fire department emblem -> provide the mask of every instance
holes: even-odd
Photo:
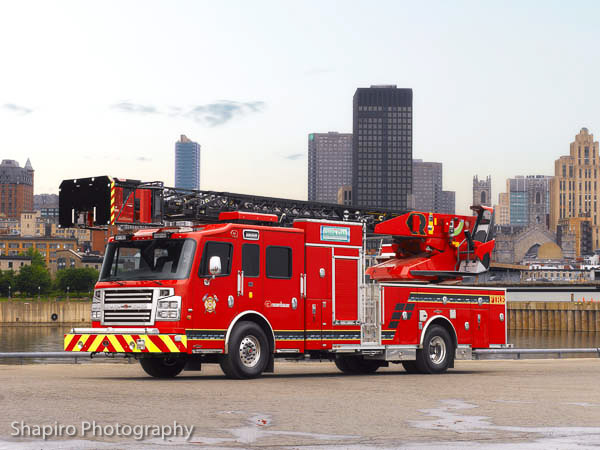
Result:
[[[234,239],[238,237],[238,231],[236,230],[232,230],[231,233],[231,235]]]
[[[216,295],[210,296],[206,294],[203,299],[203,302],[205,307],[205,311],[208,313],[212,313],[215,311],[216,307],[216,303],[218,299]]]

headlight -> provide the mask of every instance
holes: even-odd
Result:
[[[158,317],[161,318],[167,318],[168,316],[168,312],[166,311],[159,311],[158,313]]]
[[[101,312],[99,311],[92,311],[91,316],[92,321],[97,321],[101,319]]]
[[[177,318],[178,314],[177,311],[171,311],[170,310],[168,318],[169,317],[170,318]]]
[[[169,307],[170,302],[168,301],[159,301],[158,306],[159,309],[168,309]]]
[[[173,309],[177,309],[178,307],[178,302],[176,301],[172,301],[168,302],[169,304],[169,308]]]

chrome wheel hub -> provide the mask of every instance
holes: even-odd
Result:
[[[435,336],[431,341],[429,347],[429,353],[432,363],[437,364],[441,364],[445,359],[447,350],[445,341],[439,336]]]
[[[260,358],[261,347],[259,341],[256,337],[249,335],[251,336],[246,336],[241,340],[239,350],[240,359],[242,363],[245,367],[251,368],[255,366],[258,362]]]

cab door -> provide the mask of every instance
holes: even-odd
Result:
[[[236,256],[239,250],[234,239],[219,238],[215,237],[202,242],[202,254],[197,276],[200,280],[197,290],[193,307],[195,319],[194,328],[206,330],[227,330],[232,310],[228,306],[228,299],[236,296],[236,283],[235,275],[240,269],[240,258]],[[213,276],[210,272],[209,266],[211,257],[218,257],[220,261],[221,273]]]

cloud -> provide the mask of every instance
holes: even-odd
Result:
[[[3,105],[4,108],[10,111],[20,115],[26,115],[32,113],[33,111],[32,109],[22,106],[11,103],[7,103]]]
[[[139,157],[137,157],[136,160],[142,162],[148,162],[152,161],[152,159],[147,157],[141,156]]]
[[[175,118],[179,117],[189,119],[206,126],[213,127],[222,125],[237,117],[252,113],[260,112],[264,109],[266,104],[262,101],[242,102],[227,100],[222,100],[214,103],[198,105],[191,107],[170,106],[163,111],[154,106],[135,103],[127,101],[122,102],[112,105],[111,108],[121,112],[148,115],[146,114],[160,114],[168,117]]]
[[[282,156],[286,159],[291,160],[296,160],[300,159],[304,157],[304,154],[302,153],[296,153],[294,154],[286,155]]]
[[[125,101],[125,102],[118,103],[111,106],[111,108],[119,111],[128,113],[147,114],[154,114],[159,113],[158,109],[152,105],[148,105],[138,104],[130,102]]]
[[[205,124],[211,127],[222,125],[228,122],[237,116],[241,116],[250,113],[260,112],[264,109],[265,103],[261,101],[247,102],[239,102],[227,100],[223,100],[218,102],[204,105],[198,105],[182,115],[189,118],[199,123]]]

